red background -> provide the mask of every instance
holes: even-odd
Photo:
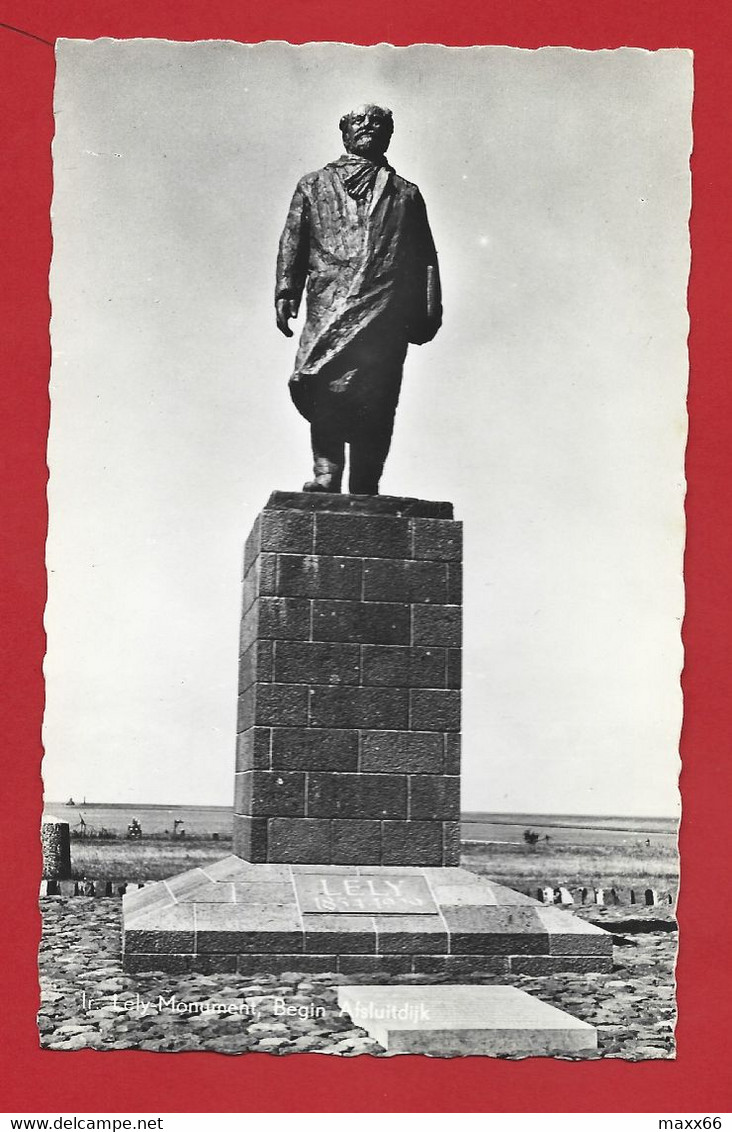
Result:
[[[431,0],[398,4],[374,0],[337,6],[330,0],[290,0],[262,5],[251,0],[144,0],[53,0],[8,0],[1,19],[27,35],[0,26],[1,243],[0,450],[3,462],[0,540],[8,564],[3,568],[0,699],[3,771],[7,799],[0,827],[0,860],[3,866],[2,1057],[3,1110],[16,1112],[311,1111],[725,1112],[729,1110],[730,904],[724,878],[730,843],[727,800],[731,776],[732,592],[730,498],[732,475],[729,288],[730,284],[732,136],[732,16],[724,0],[615,0],[514,0],[442,6]],[[688,476],[683,757],[682,885],[677,1061],[650,1063],[457,1060],[247,1056],[83,1051],[71,1054],[39,1049],[34,1015],[38,1004],[36,954],[41,926],[35,902],[40,865],[38,835],[43,685],[46,501],[45,447],[48,421],[50,208],[54,39],[103,37],[264,40],[471,44],[564,45],[595,49],[623,46],[692,48],[695,53],[693,192]]]

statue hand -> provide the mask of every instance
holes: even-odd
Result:
[[[287,337],[293,337],[293,332],[288,325],[289,319],[297,317],[298,305],[294,299],[286,298],[281,298],[276,301],[276,323],[279,330]]]

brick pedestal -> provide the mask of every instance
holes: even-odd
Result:
[[[275,492],[254,524],[245,552],[241,645],[234,834],[234,853],[247,861],[380,865],[448,866],[459,864],[459,789],[462,531],[449,504],[397,498]]]

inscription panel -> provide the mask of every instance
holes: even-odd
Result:
[[[424,878],[418,875],[405,876],[395,873],[386,875],[362,876],[343,874],[296,874],[294,879],[298,900],[302,913],[333,913],[394,915],[437,914],[438,910]]]

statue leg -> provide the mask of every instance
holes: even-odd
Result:
[[[379,490],[379,483],[390,446],[393,427],[393,412],[387,421],[382,422],[380,427],[372,428],[351,440],[349,451],[349,490],[350,494],[377,495]]]
[[[380,479],[390,447],[402,378],[402,368],[407,348],[406,342],[396,340],[386,331],[375,344],[372,339],[372,354],[366,358],[362,367],[364,380],[362,387],[366,392],[348,435],[350,472],[349,477],[349,490],[350,494],[378,495]]]
[[[303,492],[319,492],[340,493],[345,456],[345,445],[342,437],[336,435],[332,427],[322,420],[314,420],[311,424],[311,438],[313,454],[313,464],[314,478],[303,485]]]

